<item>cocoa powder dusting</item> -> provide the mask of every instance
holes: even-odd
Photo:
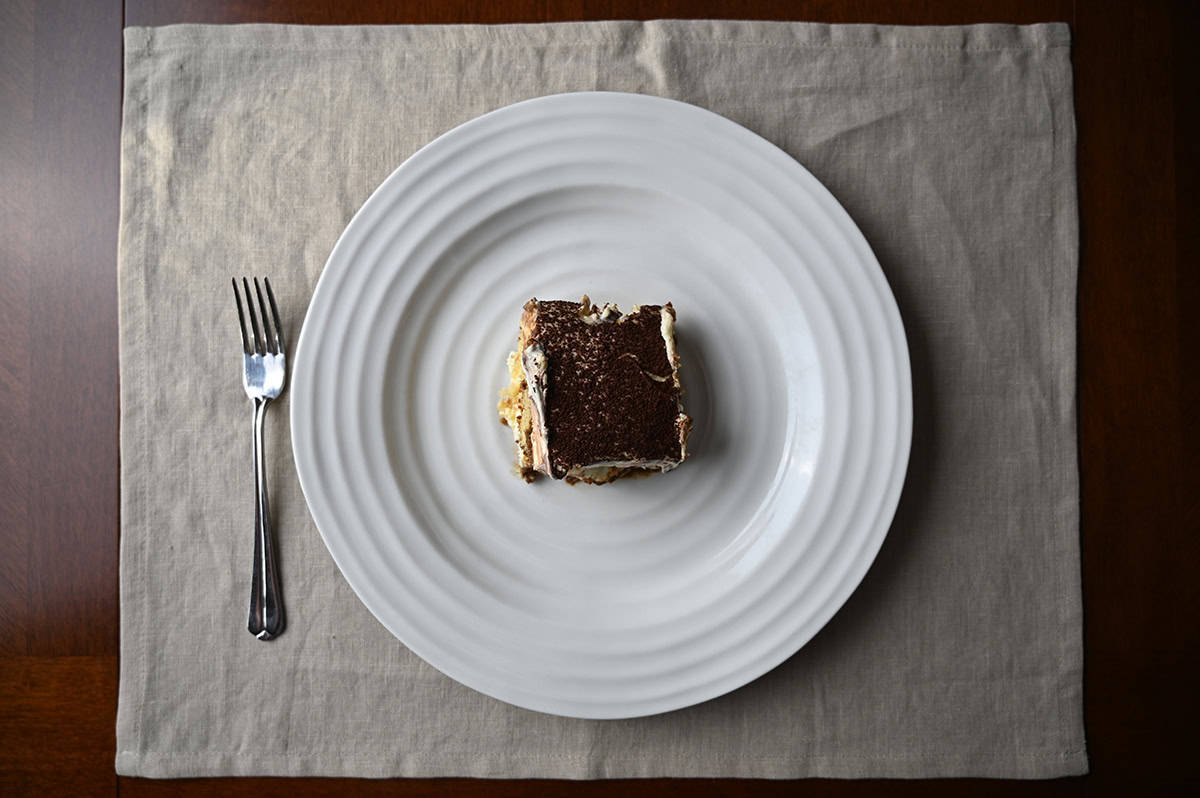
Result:
[[[678,425],[679,399],[661,330],[662,305],[641,306],[637,312],[603,321],[585,321],[581,313],[591,309],[569,301],[537,301],[529,342],[540,344],[548,359],[546,406],[550,464],[556,478],[562,478],[570,468],[605,461],[662,460],[679,462],[682,455]]]

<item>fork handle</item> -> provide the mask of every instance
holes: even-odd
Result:
[[[266,481],[263,436],[265,412],[270,400],[257,398],[254,402],[254,442],[253,449],[256,497],[255,510],[255,538],[248,627],[249,632],[260,640],[270,640],[282,633],[285,626],[284,613],[270,518]]]

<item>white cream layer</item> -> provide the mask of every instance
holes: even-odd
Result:
[[[533,469],[552,476],[548,454],[548,432],[545,408],[546,378],[548,363],[547,357],[542,347],[536,344],[531,344],[522,352],[521,363],[532,410],[531,438],[532,460]]]

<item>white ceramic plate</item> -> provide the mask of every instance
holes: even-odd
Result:
[[[851,219],[822,185],[784,152],[731,121],[691,105],[643,95],[581,92],[539,98],[497,110],[442,135],[400,166],[365,203],[338,241],[317,286],[300,338],[291,385],[293,447],[304,494],[328,549],[359,598],[400,641],[443,673],[481,692],[522,707],[575,717],[612,718],[658,713],[710,699],[749,682],[792,655],[826,623],[860,582],[882,543],[902,489],[911,436],[910,370],[900,316],[879,265]],[[523,303],[530,297],[576,299],[585,293],[601,303],[675,303],[686,408],[695,420],[690,459],[672,473],[600,486],[570,486],[544,479],[528,486],[515,475],[511,436],[494,409]]]

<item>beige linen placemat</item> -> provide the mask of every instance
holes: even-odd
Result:
[[[126,30],[119,278],[122,431],[121,652],[117,771],[140,776],[270,775],[562,777],[690,776],[797,777],[1062,776],[1087,770],[1081,715],[1081,612],[1075,420],[1075,296],[1077,257],[1075,146],[1068,30],[1062,25],[925,28],[693,21],[508,26],[385,27],[188,26]],[[780,668],[732,694],[682,711],[627,721],[580,721],[520,710],[480,695],[442,676],[406,650],[361,606],[324,548],[304,504],[290,456],[287,398],[268,416],[269,473],[289,619],[287,634],[266,645],[244,631],[252,534],[249,405],[240,388],[230,275],[271,275],[295,341],[313,287],[334,242],[355,210],[398,164],[435,136],[483,112],[539,94],[595,89],[650,93],[695,103],[741,123],[794,155],[840,198],[877,253],[904,316],[913,366],[916,429],[909,475],[895,523],[867,579],[824,631]]]

